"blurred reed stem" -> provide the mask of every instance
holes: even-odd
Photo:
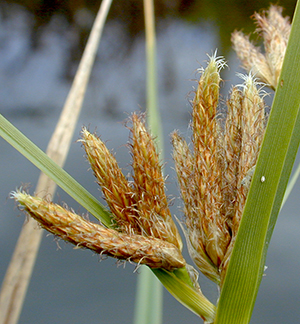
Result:
[[[83,101],[91,71],[96,55],[105,22],[112,0],[104,0],[101,4],[101,6],[96,18],[81,61],[70,91],[55,130],[48,145],[47,151],[47,155],[59,165],[63,166],[67,156],[74,131],[82,106]],[[26,220],[21,232],[5,277],[2,286],[0,297],[0,324],[12,324],[17,323],[21,312],[27,289],[33,269],[40,244],[43,231],[38,228],[36,221],[31,218]],[[36,189],[37,194],[47,191],[51,197],[55,194],[56,184],[43,173],[40,176]]]
[[[154,4],[153,0],[144,0],[145,35],[146,37],[146,53],[147,75],[146,99],[147,105],[147,116],[148,126],[153,136],[156,136],[156,144],[160,153],[160,159],[163,159],[163,136],[159,110],[157,103],[157,89],[156,66],[156,47],[155,24]],[[163,300],[162,296],[163,292],[161,283],[153,274],[150,269],[144,266],[141,266],[140,273],[138,277],[134,315],[134,324],[149,324],[154,323],[158,324],[162,323],[162,306]]]

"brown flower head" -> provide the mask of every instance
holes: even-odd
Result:
[[[142,117],[134,113],[131,119],[133,125],[131,129],[132,137],[131,149],[133,158],[134,181],[132,183],[127,180],[119,167],[115,158],[105,145],[96,135],[89,133],[87,129],[83,128],[81,141],[85,149],[86,154],[112,214],[112,228],[108,228],[101,224],[95,224],[58,205],[37,197],[32,197],[21,191],[13,193],[13,198],[18,201],[27,213],[34,218],[48,231],[80,247],[86,247],[98,253],[108,255],[123,260],[133,261],[139,264],[145,264],[152,268],[164,268],[171,271],[177,268],[184,267],[186,263],[181,254],[182,244],[180,236],[171,216],[168,206],[168,201],[164,189],[164,179],[162,173],[162,169],[152,136],[148,132]]]
[[[193,134],[192,138],[193,146],[192,152],[185,141],[175,131],[171,137],[174,148],[173,155],[182,197],[184,204],[186,235],[190,255],[200,270],[211,279],[218,283],[224,276],[224,264],[229,259],[232,247],[239,225],[249,187],[245,180],[255,165],[263,135],[265,126],[264,104],[262,98],[262,92],[257,88],[259,85],[251,74],[242,77],[245,81],[242,86],[233,88],[231,95],[227,103],[227,114],[225,122],[218,112],[220,74],[220,70],[225,64],[223,58],[218,58],[214,55],[210,59],[206,69],[201,71],[201,75],[193,102]]]
[[[244,67],[247,71],[251,71],[259,78],[274,89],[277,87],[279,77],[281,70],[284,57],[291,28],[291,26],[288,18],[282,18],[282,8],[272,5],[268,11],[262,15],[255,13],[254,16],[257,26],[257,30],[263,38],[264,44],[265,54],[262,54],[259,48],[253,45],[250,41],[248,36],[246,36],[241,32],[237,31],[232,34],[232,40],[233,46]]]
[[[152,237],[148,237],[140,235],[122,233],[99,224],[93,223],[67,209],[39,197],[33,197],[21,191],[12,193],[12,197],[19,202],[20,206],[44,228],[51,233],[73,244],[78,248],[87,248],[101,255],[104,254],[122,260],[132,261],[141,264],[145,264],[153,268],[164,268],[171,271],[184,266],[185,262],[178,250],[174,245]]]
[[[218,284],[222,285],[239,226],[263,137],[266,123],[265,110],[263,99],[264,93],[254,75],[275,88],[277,84],[284,54],[290,31],[289,21],[281,16],[281,9],[272,5],[266,15],[254,14],[259,30],[264,39],[266,54],[262,54],[241,32],[235,32],[232,37],[235,48],[245,67],[250,71],[248,75],[240,75],[244,84],[233,87],[228,99],[226,116],[220,113],[219,100],[220,71],[226,64],[223,58],[212,55],[205,69],[200,69],[200,77],[192,102],[192,131],[191,148],[187,143],[176,131],[172,134],[173,156],[184,207],[185,216],[183,229],[186,239],[190,255],[196,265],[205,275]],[[130,137],[130,147],[132,158],[132,182],[125,177],[114,156],[99,137],[83,128],[81,141],[86,152],[87,158],[102,190],[104,197],[111,212],[111,227],[92,223],[67,209],[43,199],[18,191],[12,195],[30,216],[36,219],[45,229],[67,241],[82,247],[123,260],[128,260],[147,265],[152,268],[162,268],[172,271],[187,265],[181,253],[182,247],[181,238],[169,210],[162,167],[153,137],[147,130],[143,116],[134,113],[131,118]]]

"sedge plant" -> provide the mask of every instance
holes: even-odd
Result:
[[[190,143],[176,131],[172,132],[173,155],[183,206],[184,218],[176,223],[170,212],[168,198],[165,192],[165,177],[162,172],[163,166],[153,133],[147,126],[145,116],[134,112],[126,123],[130,133],[128,146],[132,157],[132,174],[130,179],[124,176],[113,153],[108,150],[103,140],[86,128],[82,129],[80,142],[107,203],[107,208],[103,207],[69,176],[29,142],[25,142],[39,157],[31,155],[30,159],[97,218],[101,223],[92,222],[68,208],[55,204],[44,198],[32,196],[21,188],[11,194],[21,209],[52,234],[76,246],[89,249],[97,253],[148,267],[176,299],[208,323],[249,324],[265,263],[266,253],[299,143],[299,121],[300,95],[296,94],[300,76],[299,45],[300,15],[297,5],[292,27],[288,19],[282,17],[280,8],[272,5],[266,13],[254,15],[260,33],[264,40],[265,54],[251,43],[248,37],[237,31],[232,36],[234,47],[248,73],[240,76],[241,84],[232,87],[226,103],[226,113],[222,113],[219,93],[221,80],[220,71],[227,66],[224,58],[218,57],[216,53],[209,57],[207,65],[199,70],[199,77],[192,101],[192,136]],[[199,270],[219,287],[220,297],[215,305],[204,296],[198,281]],[[267,85],[277,90],[269,117],[264,100]],[[12,143],[13,126],[2,118],[2,136]],[[193,265],[188,264],[182,253],[183,239],[178,230],[178,224],[182,229]],[[289,73],[292,65],[294,73]]]

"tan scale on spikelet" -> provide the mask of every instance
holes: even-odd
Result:
[[[21,191],[13,192],[12,196],[29,215],[38,221],[41,226],[53,234],[73,244],[78,248],[87,248],[99,254],[104,254],[122,260],[132,261],[141,264],[145,264],[152,268],[163,268],[170,271],[185,266],[185,261],[177,247],[167,242],[155,238],[132,234],[130,235],[119,232],[113,229],[109,229],[99,224],[95,224],[68,210],[60,206],[39,197],[33,197]]]
[[[264,39],[265,54],[262,54],[259,48],[255,46],[250,42],[249,37],[240,32],[237,31],[232,34],[232,40],[233,46],[238,56],[242,62],[243,67],[249,72],[251,70],[255,75],[274,89],[277,87],[279,77],[281,70],[284,57],[291,28],[291,26],[288,18],[282,18],[282,8],[272,5],[268,11],[262,15],[255,13],[254,16],[257,26],[257,30]]]
[[[153,236],[174,244],[181,250],[182,248],[182,243],[180,235],[172,219],[168,205],[168,201],[165,192],[165,184],[160,160],[151,134],[147,131],[143,117],[134,113],[131,118],[132,122],[131,135],[132,133],[132,142],[131,149],[133,161],[132,165],[134,173],[133,176],[134,180],[133,184],[135,192],[136,204],[136,209],[139,216],[139,220],[146,235]]]

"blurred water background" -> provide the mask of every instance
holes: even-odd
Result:
[[[85,42],[100,2],[94,1],[0,1],[0,112],[44,151],[53,131],[68,92]],[[225,100],[231,84],[242,83],[235,75],[236,71],[242,72],[235,55],[230,49],[230,32],[243,27],[245,32],[255,29],[249,16],[256,11],[269,6],[268,1],[173,1],[156,1],[157,29],[158,88],[165,140],[165,153],[168,195],[176,197],[171,207],[172,213],[182,218],[181,205],[171,154],[170,133],[177,128],[187,137],[191,135],[188,127],[191,109],[187,96],[195,84],[196,71],[217,48],[219,55],[225,55],[230,67],[223,72],[222,96]],[[145,110],[145,69],[144,26],[142,1],[115,1],[106,25],[84,103],[84,108],[79,121],[65,168],[72,176],[97,197],[101,196],[80,144],[76,142],[83,124],[98,133],[116,153],[117,159],[126,172],[130,172],[130,155],[125,145],[128,139],[128,131],[122,123],[132,111]],[[132,324],[135,291],[138,272],[134,273],[134,266],[117,267],[115,260],[109,259],[100,262],[99,257],[86,250],[74,250],[71,245],[55,241],[52,236],[45,233],[39,253],[19,323],[65,323],[82,324],[87,323]],[[279,217],[269,249],[266,274],[262,281],[251,323],[275,324],[280,323],[297,323],[300,319],[300,281],[300,249],[299,184],[297,184]],[[40,172],[4,141],[0,138],[0,247],[0,278],[2,282],[25,217],[8,197],[9,192],[23,184],[30,184],[32,194]],[[199,319],[174,300],[166,291],[164,297],[164,323],[200,323]],[[54,198],[56,202],[65,202],[79,213],[86,212],[59,188]],[[215,301],[218,293],[213,285],[200,275],[200,284],[205,294]],[[284,14],[292,15],[296,1],[278,1],[285,9]]]

